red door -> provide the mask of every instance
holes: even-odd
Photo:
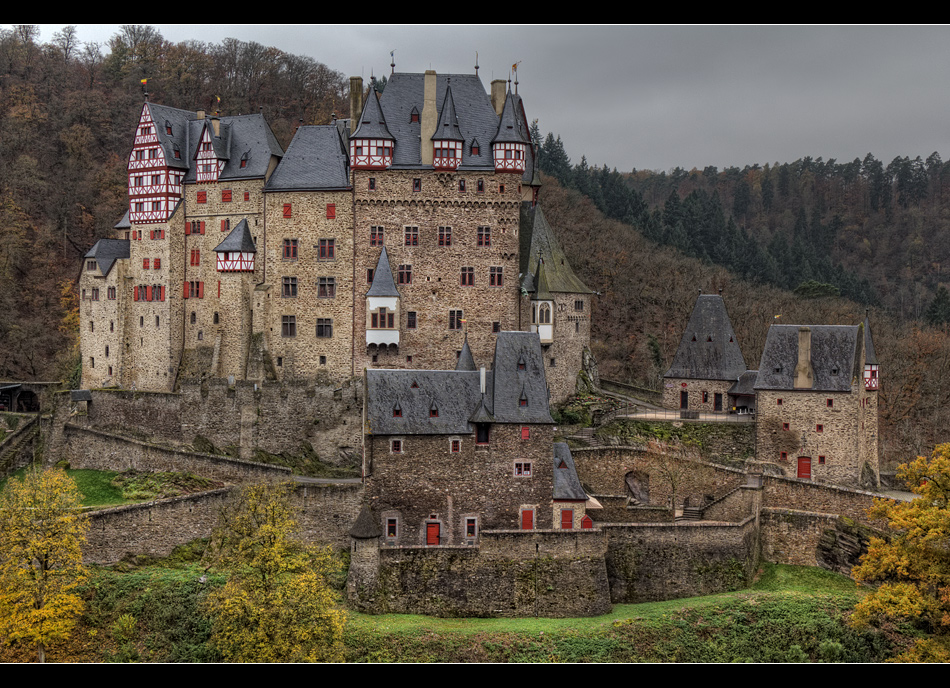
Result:
[[[522,513],[522,530],[532,530],[534,527],[534,510],[523,510]]]
[[[440,524],[438,523],[428,522],[427,527],[426,544],[431,546],[440,544]]]
[[[572,509],[561,509],[561,529],[568,530],[573,528],[573,524],[574,520],[573,515],[574,513]]]
[[[804,479],[811,479],[811,457],[798,457],[798,466],[797,477]]]

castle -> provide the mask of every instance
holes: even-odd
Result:
[[[183,379],[310,380],[339,383],[376,368],[453,369],[466,341],[476,359],[490,360],[500,331],[536,332],[540,339],[553,402],[572,394],[590,337],[591,291],[574,275],[539,207],[535,155],[522,100],[503,80],[493,81],[488,94],[477,75],[439,75],[430,70],[424,74],[393,73],[382,94],[351,78],[351,118],[322,126],[301,126],[284,152],[261,115],[219,116],[144,103],[128,163],[129,206],[112,239],[102,239],[86,254],[80,280],[82,386],[173,391]]]

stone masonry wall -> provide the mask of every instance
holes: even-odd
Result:
[[[715,411],[715,394],[721,394],[722,407],[720,412],[727,413],[730,409],[728,391],[735,383],[735,381],[680,379],[676,378],[664,378],[663,407],[669,409],[680,409],[680,394],[685,390],[688,394],[688,410],[697,410],[702,412],[711,413]],[[706,395],[706,402],[702,401],[704,391]]]

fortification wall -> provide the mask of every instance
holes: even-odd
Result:
[[[773,476],[764,476],[763,508],[778,508],[843,515],[861,524],[883,529],[886,525],[883,521],[873,521],[867,517],[867,511],[873,504],[873,499],[879,495],[857,489],[817,483],[802,479]]]
[[[874,529],[857,524],[848,519],[832,514],[784,509],[763,509],[761,519],[761,554],[763,559],[778,563],[807,566],[817,566],[845,575],[850,575],[851,569],[859,563],[861,556],[867,552],[869,539],[877,533]]]

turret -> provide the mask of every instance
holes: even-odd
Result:
[[[527,142],[518,124],[513,97],[509,91],[506,99],[499,123],[499,128],[492,142],[493,159],[496,172],[509,172],[521,174],[525,171],[526,150]]]
[[[385,169],[391,166],[393,161],[394,138],[387,126],[375,88],[371,88],[365,103],[358,127],[350,138],[350,166],[355,169]]]

